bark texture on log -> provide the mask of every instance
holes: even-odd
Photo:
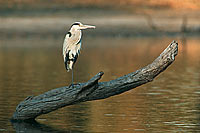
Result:
[[[36,96],[29,96],[17,106],[15,111],[12,117],[12,120],[34,120],[37,116],[51,112],[60,108],[78,103],[88,101],[108,98],[108,97],[120,94],[124,92],[137,87],[148,82],[153,81],[154,78],[168,67],[175,59],[175,57],[178,53],[178,43],[174,40],[152,63],[136,71],[113,80],[106,82],[98,82],[101,78],[104,73],[100,72],[97,74],[86,83],[80,83],[73,86],[75,87],[69,86],[63,87],[51,90],[43,94]]]

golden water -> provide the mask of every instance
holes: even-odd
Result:
[[[176,37],[179,42],[179,53],[174,63],[165,71],[161,74],[152,82],[117,96],[102,100],[87,102],[63,108],[48,114],[40,116],[36,119],[38,123],[34,124],[13,124],[9,121],[18,103],[28,96],[33,95],[38,95],[54,88],[65,86],[70,84],[71,80],[71,73],[66,73],[62,57],[62,39],[54,37],[38,38],[40,37],[30,38],[14,38],[10,39],[1,39],[0,46],[0,132],[22,131],[27,132],[48,132],[52,131],[57,132],[128,132],[140,131],[161,132],[189,132],[200,131],[200,39],[197,37],[188,37],[186,43],[182,44],[180,39]],[[104,75],[101,81],[107,81],[132,72],[152,62],[167,46],[174,38],[157,37],[147,38],[149,37],[129,38],[92,38],[88,37],[83,39],[81,54],[75,66],[74,74],[76,82],[85,82],[100,71],[104,71]]]

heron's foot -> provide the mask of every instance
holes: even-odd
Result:
[[[79,85],[82,83],[72,83],[69,87],[69,88],[72,87],[73,88],[77,85],[81,86]]]
[[[69,86],[70,89],[72,87],[73,89],[74,85],[75,84],[72,84],[70,85]]]

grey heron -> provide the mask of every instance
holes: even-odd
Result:
[[[65,66],[65,67],[68,73],[71,69],[72,71],[72,84],[71,84],[73,87],[73,70],[74,64],[75,64],[80,53],[82,36],[82,31],[80,31],[86,29],[91,28],[95,28],[95,26],[87,25],[83,25],[82,23],[78,22],[74,22],[71,27],[67,34],[66,33],[65,38],[63,44],[63,55]]]

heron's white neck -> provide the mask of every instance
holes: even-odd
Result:
[[[81,37],[82,33],[82,31],[78,29],[72,27],[70,30],[71,34],[75,37]]]
[[[78,29],[72,27],[69,32],[71,33],[71,37],[70,38],[76,43],[78,43],[80,40],[82,35],[82,31]]]

